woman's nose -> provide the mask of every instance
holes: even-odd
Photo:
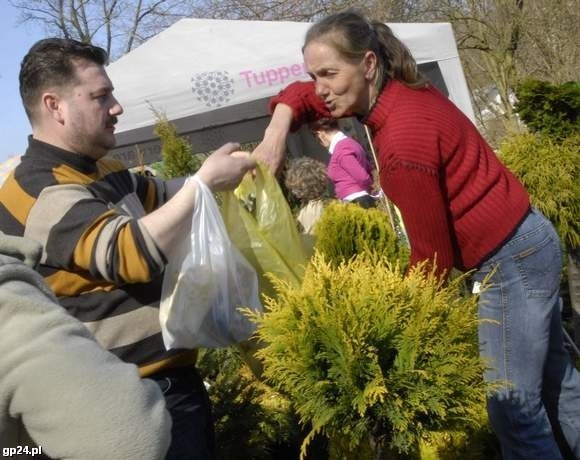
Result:
[[[315,94],[320,97],[324,97],[328,92],[327,87],[320,82],[316,80],[315,85]]]

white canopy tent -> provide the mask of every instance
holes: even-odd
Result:
[[[267,100],[292,81],[309,79],[304,68],[301,49],[309,23],[191,19],[183,19],[108,66],[107,70],[115,87],[115,94],[125,110],[117,126],[118,147],[110,154],[131,166],[141,161],[148,163],[159,159],[160,148],[152,129],[156,121],[153,109],[163,113],[176,125],[180,134],[189,136],[195,151],[208,151],[229,140],[243,142],[259,140],[268,121]],[[410,24],[389,24],[397,36],[406,44],[421,67],[438,87],[443,90],[458,107],[473,120],[473,112],[451,25],[447,23],[414,23]],[[295,140],[293,149],[300,149],[300,142]]]

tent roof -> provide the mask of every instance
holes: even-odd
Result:
[[[295,22],[183,19],[109,65],[107,70],[115,87],[115,95],[124,108],[117,125],[117,148],[109,154],[130,165],[160,160],[160,144],[152,129],[156,121],[155,111],[165,114],[174,124],[181,135],[186,135],[198,151],[208,151],[232,139],[241,142],[251,142],[261,138],[269,118],[267,100],[292,81],[310,79],[305,70],[301,50],[306,32],[312,24]],[[449,23],[398,23],[389,25],[397,36],[407,45],[417,62],[436,69],[450,99],[472,119],[474,118],[469,94],[459,59],[452,28]]]
[[[115,86],[115,95],[126,109],[117,126],[119,132],[150,125],[156,120],[151,107],[167,114],[170,120],[230,105],[272,96],[291,81],[309,79],[304,70],[301,49],[304,36],[311,23],[262,21],[244,21],[193,19],[183,19],[108,66],[108,72]],[[418,63],[456,59],[458,55],[451,25],[447,23],[413,23],[409,24],[388,24],[397,36],[408,46]],[[214,100],[205,100],[200,92],[204,85],[216,85]]]

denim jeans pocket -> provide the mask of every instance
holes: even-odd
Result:
[[[530,242],[529,247],[523,247],[516,253],[512,257],[518,269],[527,297],[550,297],[559,286],[560,263],[560,253],[558,242],[548,233],[543,233],[544,238],[537,242]]]

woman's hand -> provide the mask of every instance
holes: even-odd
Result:
[[[281,169],[285,158],[286,150],[286,140],[289,133],[293,115],[290,107],[284,104],[277,104],[269,124],[265,131],[263,140],[252,153],[252,157],[266,164],[273,174],[277,174]]]

